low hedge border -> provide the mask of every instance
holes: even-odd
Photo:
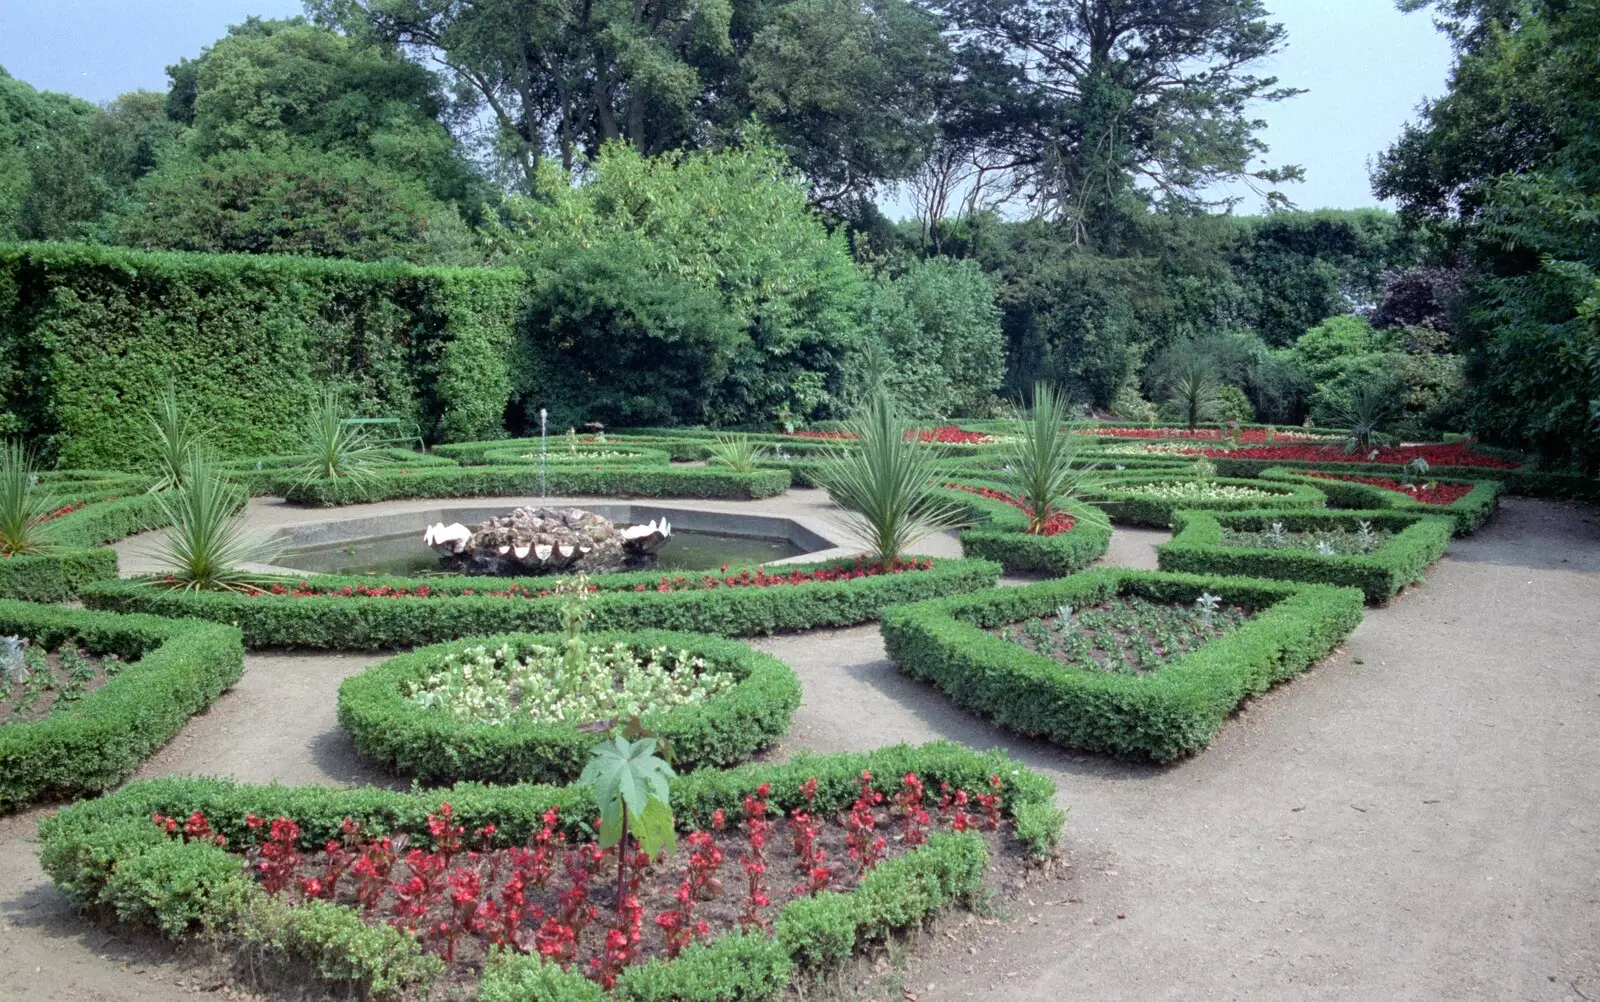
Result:
[[[1246,699],[1308,668],[1336,646],[1362,619],[1363,594],[1355,589],[1268,581],[1103,568],[1047,582],[895,608],[884,612],[882,630],[890,657],[908,674],[933,682],[956,703],[1020,734],[1042,737],[1057,745],[1164,763],[1201,750],[1212,740],[1225,718]],[[983,630],[1051,612],[1064,603],[1081,609],[1117,594],[1137,594],[1161,601],[1189,602],[1206,590],[1260,612],[1254,620],[1143,677],[1076,670]]]
[[[426,987],[439,973],[439,962],[423,954],[416,940],[386,926],[368,926],[353,909],[325,902],[296,908],[270,898],[244,873],[238,857],[205,843],[172,841],[149,821],[153,811],[182,818],[199,809],[233,845],[248,844],[245,815],[293,817],[301,826],[303,850],[312,851],[337,835],[341,821],[354,817],[372,834],[426,833],[426,816],[448,800],[459,823],[474,829],[493,822],[499,845],[523,845],[539,828],[544,810],[556,807],[573,835],[586,837],[597,809],[585,787],[461,785],[447,791],[248,786],[214,778],[174,778],[139,782],[105,798],[73,805],[40,822],[40,861],[62,892],[76,902],[177,937],[198,924],[216,939],[242,947],[263,946],[358,995],[385,996]],[[736,935],[737,945],[724,938],[686,953],[676,964],[650,963],[629,970],[627,986],[612,997],[685,1001],[771,998],[788,985],[793,967],[818,971],[845,958],[862,942],[917,924],[947,902],[975,891],[988,855],[976,835],[944,835],[884,865],[850,894],[823,894],[789,904],[778,918],[775,938]],[[762,783],[772,784],[771,804],[781,813],[800,807],[799,783],[816,777],[818,811],[837,813],[848,809],[862,771],[871,771],[876,788],[889,795],[907,772],[916,771],[930,787],[984,789],[991,774],[1003,777],[1002,808],[1031,854],[1044,859],[1055,852],[1066,815],[1054,805],[1054,784],[1001,754],[942,742],[920,747],[895,746],[864,754],[799,756],[790,763],[693,772],[673,782],[672,803],[681,828],[705,827],[714,809],[732,812]],[[506,957],[484,981],[482,999],[605,998],[558,993],[584,990],[534,962]]]
[[[1495,479],[1503,484],[1505,493],[1544,498],[1600,500],[1600,479],[1585,477],[1574,473],[1546,472],[1535,469],[1504,469],[1480,467],[1434,465],[1429,472],[1428,477],[1473,480]],[[1256,460],[1213,457],[1219,474],[1236,477],[1257,477],[1270,468],[1280,467],[1288,470],[1334,472],[1348,475],[1398,477],[1404,473],[1402,467],[1392,464],[1341,462],[1336,461],[1321,463],[1284,460]]]
[[[1270,482],[1237,478],[1211,478],[1208,483],[1270,491],[1278,495],[1275,499],[1256,497],[1202,501],[1190,499],[1167,499],[1143,495],[1128,489],[1139,485],[1194,482],[1194,476],[1153,472],[1120,474],[1102,478],[1094,489],[1086,492],[1086,499],[1104,510],[1113,521],[1134,525],[1164,528],[1171,526],[1173,513],[1179,509],[1215,511],[1230,511],[1260,508],[1303,509],[1324,507],[1328,498],[1320,489],[1304,484],[1278,481]]]
[[[694,461],[708,459],[713,438],[670,437],[640,434],[617,435],[608,433],[604,442],[592,441],[580,442],[580,446],[587,448],[647,449],[665,453],[672,461]],[[564,436],[553,436],[545,440],[535,438],[504,439],[442,444],[433,447],[435,454],[452,458],[464,466],[488,465],[487,453],[520,450],[538,450],[542,443],[553,452],[566,449]]]
[[[115,579],[118,575],[118,559],[115,551],[109,548],[63,550],[33,555],[19,555],[0,559],[0,598],[14,599],[43,603],[63,602],[75,598],[84,587],[92,582]]]
[[[1080,571],[1104,555],[1112,537],[1110,524],[1096,524],[1098,513],[1085,503],[1069,502],[1064,509],[1075,518],[1072,530],[1052,536],[1041,536],[1028,533],[1027,517],[1015,506],[955,488],[946,488],[938,493],[961,505],[971,526],[959,533],[964,555],[998,562],[1007,574],[1042,574],[1062,576]],[[1006,492],[1008,488],[998,483],[972,478],[952,479],[951,483]]]
[[[670,462],[670,454],[663,450],[645,448],[631,445],[624,446],[608,444],[604,447],[585,446],[589,451],[569,452],[564,446],[547,454],[543,458],[547,466],[610,468],[629,466],[644,466],[667,467]],[[487,466],[539,466],[542,457],[536,452],[531,453],[525,448],[487,449],[483,455]],[[602,455],[606,451],[613,455]]]
[[[244,657],[238,630],[220,625],[64,609],[10,600],[0,602],[0,635],[24,634],[40,644],[54,646],[74,637],[93,653],[114,653],[131,662],[122,672],[63,712],[32,722],[9,723],[0,728],[0,810],[12,810],[36,801],[92,794],[111,789],[127,778],[143,760],[177,733],[190,716],[204,708],[242,675]]]
[[[560,649],[560,634],[521,634],[471,638],[423,648],[372,666],[340,684],[337,717],[360,753],[426,783],[465,781],[563,783],[575,780],[585,765],[595,736],[573,723],[492,725],[459,719],[448,713],[416,706],[401,695],[404,682],[425,680],[446,656],[473,647],[497,648],[508,643],[523,648],[534,644]],[[672,744],[675,768],[681,771],[738,764],[784,736],[802,697],[799,679],[785,662],[742,644],[701,635],[661,631],[602,633],[585,637],[592,650],[623,642],[636,649],[663,647],[705,657],[709,668],[734,674],[736,686],[702,703],[675,707],[642,717],[643,726]]]
[[[241,627],[247,647],[305,647],[347,650],[379,650],[435,643],[465,636],[513,632],[552,632],[559,629],[558,598],[504,598],[481,594],[489,588],[504,590],[515,584],[535,591],[552,589],[552,578],[388,578],[308,575],[299,579],[319,588],[431,588],[432,597],[323,596],[300,598],[272,595],[248,597],[232,593],[194,592],[157,588],[136,579],[96,582],[84,588],[81,599],[91,608],[205,619]],[[657,592],[660,572],[633,572],[590,579],[602,589],[589,600],[596,630],[666,629],[723,636],[761,635],[780,631],[856,625],[873,620],[888,605],[983,589],[996,585],[1002,568],[990,561],[938,558],[929,570],[803,584]],[[782,567],[785,572],[848,566],[854,561],[841,560]]]
[[[1269,481],[1308,484],[1325,492],[1332,507],[1369,510],[1388,509],[1446,517],[1452,520],[1455,534],[1466,535],[1473,533],[1490,519],[1495,512],[1503,484],[1496,480],[1471,480],[1429,477],[1425,479],[1451,483],[1470,483],[1474,485],[1470,493],[1448,505],[1427,504],[1393,491],[1363,483],[1314,476],[1309,472],[1272,466],[1261,473],[1261,479]],[[1365,477],[1371,474],[1353,474]],[[1339,471],[1318,471],[1335,473]]]
[[[325,507],[398,499],[499,496],[538,493],[542,485],[549,494],[621,497],[749,500],[781,495],[790,485],[787,470],[761,470],[747,475],[709,468],[644,467],[597,470],[554,464],[542,473],[536,465],[456,467],[414,470],[406,473],[384,471],[370,477],[280,484],[281,495],[291,503]]]
[[[1446,551],[1453,529],[1450,518],[1386,509],[1366,511],[1251,511],[1228,513],[1181,511],[1174,514],[1174,539],[1156,548],[1161,571],[1268,578],[1360,588],[1370,603],[1381,603],[1397,594],[1405,586],[1423,581],[1426,569]],[[1223,546],[1220,541],[1222,528],[1247,531],[1266,530],[1276,521],[1290,531],[1310,531],[1335,527],[1355,530],[1363,520],[1394,535],[1373,553],[1362,555],[1325,555],[1309,550],[1277,550]]]

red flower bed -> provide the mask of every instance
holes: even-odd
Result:
[[[1228,436],[1223,429],[1152,428],[1105,426],[1092,429],[1087,433],[1096,436],[1138,439],[1195,439],[1226,440]],[[1274,434],[1274,441],[1288,443],[1325,441],[1328,436],[1320,436],[1299,432],[1278,430]],[[1236,439],[1243,443],[1268,443],[1267,430],[1262,428],[1238,429]]]
[[[882,563],[867,563],[859,557],[854,564],[772,573],[763,567],[748,568],[729,574],[729,565],[723,564],[719,575],[681,576],[662,576],[657,583],[602,589],[607,591],[666,592],[750,587],[761,588],[833,581],[846,581],[875,576],[931,570],[934,566],[931,558],[894,561],[886,569]],[[349,585],[336,588],[318,588],[303,580],[295,585],[276,584],[258,594],[299,598],[324,597],[426,598],[457,595],[531,599],[550,597],[554,590],[533,588],[514,582],[502,588],[464,589],[459,592],[438,590],[426,585],[411,587]],[[590,592],[602,591],[600,585],[590,584]]]
[[[920,441],[941,444],[978,445],[995,443],[997,440],[994,436],[962,430],[957,425],[945,425],[929,429],[923,429],[917,432]]]
[[[371,924],[385,923],[414,937],[451,967],[450,977],[478,967],[491,946],[542,957],[610,987],[625,967],[656,957],[674,958],[690,944],[735,930],[768,931],[786,902],[826,890],[847,891],[879,863],[921,844],[936,830],[998,832],[1004,783],[997,774],[981,792],[942,788],[936,803],[915,773],[908,773],[891,798],[873,789],[871,772],[861,773],[856,799],[847,812],[834,818],[813,809],[818,780],[810,779],[798,787],[803,806],[784,819],[769,806],[770,784],[743,799],[741,820],[714,813],[710,831],[691,831],[678,855],[649,858],[632,839],[605,851],[593,842],[569,842],[556,809],[545,812],[541,829],[523,847],[501,848],[493,824],[468,833],[447,802],[427,818],[428,837],[371,835],[349,817],[320,851],[301,852],[301,826],[291,818],[245,817],[242,864],[268,893],[295,904],[318,898],[354,908]],[[154,813],[151,820],[171,837],[228,848],[229,843],[198,810],[183,821]],[[619,856],[626,851],[626,875],[619,880]]]
[[[70,514],[83,508],[92,503],[102,503],[118,500],[115,496],[102,499],[98,502],[93,502],[83,499],[77,499],[63,505],[45,515],[40,521],[45,522]]]
[[[1370,477],[1313,473],[1313,477],[1361,483],[1400,493],[1422,503],[1443,505],[1452,503],[1464,497],[1474,489],[1473,484],[1441,483],[1436,482],[1424,485],[1408,485],[1392,478]]]
[[[1386,447],[1378,447],[1374,450],[1345,453],[1341,445],[1316,446],[1310,445],[1268,445],[1241,449],[1201,448],[1186,451],[1202,452],[1208,456],[1239,459],[1286,460],[1324,463],[1329,462],[1374,463],[1402,465],[1414,458],[1423,458],[1432,466],[1459,466],[1501,469],[1516,469],[1520,464],[1472,452],[1468,442],[1450,444]]]
[[[945,487],[974,494],[987,499],[1003,502],[1020,510],[1032,520],[1032,512],[1021,500],[1002,492],[988,488],[949,483]],[[1076,521],[1067,513],[1058,511],[1051,514],[1045,521],[1043,536],[1053,536],[1072,530]]]

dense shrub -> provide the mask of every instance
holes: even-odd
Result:
[[[931,681],[959,704],[1019,733],[1044,738],[1057,745],[1167,763],[1206,747],[1230,712],[1246,699],[1312,666],[1362,621],[1363,595],[1355,589],[1105,568],[1051,581],[888,609],[881,627],[890,657],[908,674]],[[1123,593],[1186,604],[1208,590],[1227,602],[1258,610],[1257,616],[1231,632],[1144,675],[1078,670],[984,631],[988,628],[1054,612],[1064,603],[1080,609]]]
[[[419,423],[431,438],[482,438],[499,433],[511,386],[512,330],[525,293],[520,274],[492,269],[438,269],[279,257],[146,253],[103,247],[44,244],[0,246],[0,422],[52,453],[64,466],[123,466],[136,461],[145,409],[168,384],[211,426],[210,444],[226,456],[267,455],[290,449],[301,414],[329,382],[343,386],[354,409],[363,416],[393,416]]]
[[[98,582],[85,588],[82,600],[92,608],[207,619],[239,626],[251,648],[281,646],[375,650],[434,643],[465,636],[517,631],[550,632],[559,628],[558,598],[496,597],[490,590],[522,589],[535,595],[552,587],[552,579],[400,578],[312,576],[300,579],[323,591],[349,590],[350,594],[304,597],[173,591],[136,580]],[[657,591],[664,578],[659,572],[636,572],[591,579],[603,587],[588,602],[597,630],[664,629],[729,636],[769,634],[778,631],[854,625],[874,619],[886,605],[989,588],[999,579],[1000,567],[988,561],[937,559],[931,569],[798,584]],[[783,565],[783,573],[850,567],[854,561],[832,561],[819,564]],[[356,590],[408,589],[410,597],[370,596]],[[429,588],[430,597],[415,597],[418,587]]]
[[[1258,577],[1360,588],[1369,602],[1383,602],[1406,586],[1423,580],[1426,568],[1444,554],[1454,525],[1449,519],[1387,509],[1367,511],[1251,511],[1220,513],[1178,511],[1174,516],[1174,538],[1157,548],[1160,570],[1222,576]],[[1260,531],[1280,523],[1288,533],[1326,529],[1355,530],[1363,520],[1376,529],[1394,534],[1371,553],[1356,555],[1326,555],[1307,549],[1267,549],[1227,546],[1221,542],[1221,530]]]
[[[0,810],[13,809],[39,799],[97,793],[118,786],[147,757],[179,731],[185,722],[241,676],[244,656],[237,630],[226,626],[61,609],[14,601],[0,601],[0,635],[22,635],[43,646],[56,646],[72,640],[94,653],[113,653],[133,663],[66,710],[33,722],[5,724],[0,730]]]
[[[402,695],[406,682],[422,682],[447,656],[473,646],[494,649],[508,643],[524,649],[532,643],[559,649],[560,635],[513,634],[467,639],[420,649],[375,665],[340,685],[338,718],[360,753],[431,784],[471,780],[490,782],[571,782],[580,774],[596,738],[576,722],[491,724],[456,718],[447,711],[419,706]],[[779,660],[741,644],[700,635],[647,631],[634,633],[603,633],[585,637],[592,651],[621,641],[636,650],[661,647],[705,657],[709,670],[731,673],[738,684],[700,703],[688,704],[641,717],[642,726],[671,742],[678,771],[737,764],[783,736],[800,701],[800,684],[792,669]]]

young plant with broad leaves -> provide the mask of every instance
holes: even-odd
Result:
[[[256,592],[271,584],[274,578],[241,568],[239,564],[270,561],[275,552],[266,542],[246,536],[237,513],[245,499],[244,491],[222,475],[204,455],[194,455],[182,471],[181,486],[157,497],[164,516],[171,524],[157,557],[167,568],[157,583],[184,590]]]
[[[822,465],[818,476],[833,502],[845,510],[838,520],[867,543],[874,558],[888,568],[900,561],[910,547],[927,535],[964,524],[963,510],[957,502],[941,495],[935,486],[939,453],[915,433],[914,427],[901,418],[891,398],[880,392],[848,428],[854,436],[851,448],[835,450]]]
[[[626,838],[636,839],[643,852],[653,858],[676,848],[674,820],[670,807],[670,781],[675,775],[669,763],[657,755],[659,740],[651,735],[631,740],[620,733],[591,748],[590,758],[578,782],[589,787],[600,809],[601,823],[596,840],[601,850],[617,847],[619,915],[623,906],[628,857]]]
[[[1068,502],[1079,498],[1097,484],[1092,467],[1083,466],[1078,461],[1081,438],[1067,430],[1071,409],[1069,397],[1056,393],[1046,382],[1034,384],[1032,416],[1020,411],[1014,416],[1021,428],[1006,440],[1006,468],[995,476],[1020,503],[1029,521],[1029,533],[1043,535],[1052,516],[1060,513]],[[1105,516],[1095,507],[1083,506],[1084,519],[1105,524]]]
[[[767,449],[748,435],[742,434],[719,436],[709,448],[711,462],[718,465],[725,466],[735,473],[749,473],[754,471],[757,464],[767,456]]]
[[[342,479],[357,479],[373,476],[387,461],[383,449],[376,444],[373,434],[366,427],[350,423],[350,415],[335,391],[328,390],[307,414],[301,428],[300,454],[303,459],[295,468],[303,483]]]
[[[6,557],[46,553],[54,547],[49,517],[55,506],[39,487],[37,471],[29,453],[20,442],[10,441],[0,447],[0,556]]]
[[[193,461],[199,457],[206,434],[192,413],[183,406],[174,387],[169,385],[158,398],[155,407],[144,413],[146,425],[145,444],[148,456],[155,468],[155,481],[150,488],[150,492],[161,492],[183,486],[185,472]]]

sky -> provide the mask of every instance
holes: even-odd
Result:
[[[1301,209],[1377,206],[1368,182],[1368,161],[1394,139],[1424,99],[1444,93],[1451,48],[1426,14],[1401,15],[1390,0],[1267,0],[1268,9],[1288,30],[1288,47],[1259,70],[1309,92],[1284,102],[1260,106],[1255,114],[1267,122],[1264,138],[1272,148],[1267,164],[1298,163],[1306,169],[1307,182],[1285,187],[1290,199]],[[40,89],[62,91],[100,103],[136,88],[166,89],[165,67],[200,50],[250,14],[279,18],[302,12],[299,0],[0,0],[0,67]],[[1239,211],[1259,210],[1261,201],[1243,187],[1230,191],[1244,197]]]

